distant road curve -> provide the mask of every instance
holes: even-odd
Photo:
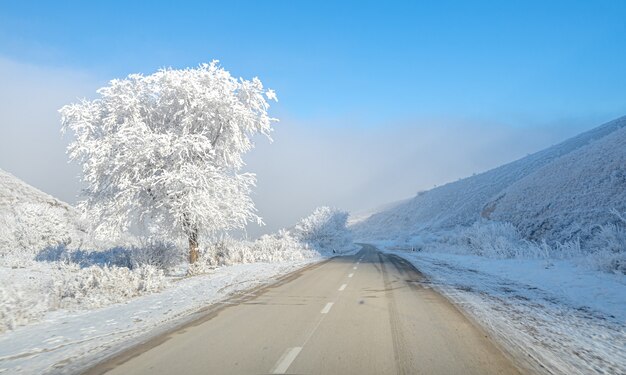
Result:
[[[447,300],[423,283],[424,278],[410,263],[396,256],[382,253],[366,244],[357,255],[338,257],[294,273],[281,282],[248,295],[231,299],[202,319],[122,354],[89,370],[86,374],[148,374],[152,375],[217,374],[514,374],[521,373],[481,330],[477,328]]]

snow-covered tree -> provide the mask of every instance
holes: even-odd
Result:
[[[253,147],[251,138],[259,133],[269,137],[274,119],[268,116],[268,100],[276,100],[275,92],[265,89],[258,78],[247,80],[234,78],[215,61],[195,68],[181,69],[164,69],[150,75],[133,74],[124,79],[116,79],[97,91],[100,97],[94,100],[84,100],[61,108],[63,131],[71,130],[76,137],[68,148],[70,158],[82,164],[85,198],[79,205],[92,219],[100,233],[118,234],[135,227],[168,238],[186,238],[189,245],[189,260],[193,263],[197,259],[199,238],[220,231],[244,227],[250,221],[260,221],[249,193],[256,180],[254,174],[240,172],[243,165],[242,155]]]
[[[347,227],[348,213],[338,209],[323,206],[317,208],[308,216],[304,218],[298,223],[294,227],[291,231],[297,240],[312,246],[320,251],[325,252],[343,251],[349,248],[352,244],[352,233]]]

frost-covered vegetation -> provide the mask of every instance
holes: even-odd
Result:
[[[196,261],[201,240],[232,229],[243,229],[248,222],[260,221],[249,193],[255,182],[255,174],[242,172],[244,154],[253,148],[252,137],[257,134],[269,137],[274,119],[268,116],[269,100],[277,100],[274,91],[265,89],[259,79],[237,79],[214,61],[196,68],[180,69],[163,69],[151,75],[131,74],[127,78],[111,80],[109,85],[98,90],[99,99],[64,106],[61,110],[63,130],[70,130],[76,137],[67,149],[71,158],[81,164],[85,195],[79,206],[94,225],[94,229],[110,238],[127,232],[131,227],[172,242],[182,237],[188,241],[190,263]]]
[[[592,236],[584,240],[578,239],[562,243],[558,242],[551,245],[544,241],[536,242],[526,239],[511,223],[480,220],[468,227],[463,227],[401,242],[396,242],[395,245],[401,248],[419,251],[476,255],[494,259],[540,259],[546,261],[546,265],[550,264],[550,259],[569,259],[582,266],[592,269],[611,273],[626,274],[626,228],[621,224],[610,224],[594,227]]]
[[[3,193],[0,203],[13,202],[3,205],[0,250],[0,332],[41,319],[47,312],[59,309],[81,310],[102,307],[142,295],[157,292],[174,285],[181,277],[212,272],[218,267],[244,263],[279,263],[311,260],[335,253],[349,251],[353,246],[350,233],[346,226],[347,213],[325,207],[319,208],[290,230],[282,230],[277,233],[263,236],[255,241],[244,241],[226,236],[205,244],[201,249],[199,261],[188,267],[185,246],[175,241],[165,241],[160,238],[124,237],[122,246],[113,246],[90,235],[72,207],[42,193],[11,176],[3,172],[0,188]]]
[[[557,259],[570,258],[593,269],[626,275],[626,223],[621,214],[626,211],[626,117],[623,117],[540,152],[486,172],[421,193],[411,200],[371,216],[353,225],[356,239],[364,241],[384,241],[410,248],[473,254],[496,258],[534,258]]]
[[[199,263],[192,265],[190,269],[192,273],[203,272],[212,267],[237,263],[276,262],[290,261],[348,252],[355,249],[350,230],[346,226],[348,213],[340,210],[327,207],[319,207],[311,214],[300,221],[292,228],[287,230],[283,229],[276,233],[262,236],[255,241],[238,241],[228,237],[223,238],[201,252]]]
[[[136,74],[117,80],[98,90],[99,98],[65,106],[61,110],[63,129],[73,132],[74,139],[68,148],[70,158],[81,163],[85,194],[78,210],[35,189],[0,170],[0,331],[38,319],[49,310],[94,308],[159,291],[181,277],[209,272],[218,267],[242,263],[299,261],[348,250],[353,245],[346,225],[347,213],[327,208],[320,208],[292,229],[264,236],[255,241],[242,241],[227,236],[228,230],[241,229],[250,221],[262,222],[249,195],[256,180],[254,174],[241,172],[244,154],[253,148],[252,137],[259,134],[269,137],[274,119],[268,115],[268,100],[277,100],[274,91],[264,88],[259,78],[247,80],[234,78],[215,61],[192,69],[164,69],[147,76]]]
[[[18,267],[24,267],[28,261],[34,257],[38,251],[44,248],[62,245],[68,248],[76,249],[87,243],[88,239],[84,222],[80,218],[80,214],[73,207],[50,196],[21,181],[7,172],[0,170],[0,260],[2,264]]]

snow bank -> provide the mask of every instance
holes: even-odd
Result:
[[[102,360],[104,356],[125,350],[188,320],[194,318],[194,314],[208,305],[218,303],[233,293],[273,282],[282,275],[300,268],[321,258],[312,258],[302,261],[271,263],[240,264],[228,267],[219,267],[204,275],[171,280],[171,286],[159,293],[152,293],[134,298],[124,303],[118,303],[95,309],[61,309],[45,313],[38,323],[21,326],[0,335],[0,374],[80,373],[89,365],[96,361]]]
[[[428,276],[428,280],[422,283],[423,287],[437,289],[458,305],[516,357],[526,367],[539,374],[613,374],[626,373],[626,308],[626,284],[621,276],[598,273],[564,260],[554,260],[547,264],[542,260],[514,259],[489,259],[482,256],[439,253],[408,252],[395,250],[393,252],[409,260],[423,273]]]
[[[202,248],[199,261],[190,266],[186,265],[185,250],[170,243],[154,240],[143,240],[140,246],[111,248],[104,250],[71,249],[64,244],[46,247],[35,255],[30,252],[17,252],[15,258],[28,267],[15,268],[14,264],[0,263],[0,324],[0,331],[12,329],[19,325],[32,323],[42,318],[47,312],[59,309],[91,309],[125,301],[143,295],[161,291],[170,285],[172,279],[186,275],[198,275],[213,272],[218,267],[246,263],[270,263],[307,262],[338,252],[354,250],[350,232],[346,227],[347,213],[337,210],[323,207],[316,210],[290,230],[282,230],[275,234],[264,236],[255,241],[242,241],[227,237]]]
[[[36,264],[26,269],[0,268],[0,332],[13,329],[19,326],[39,321],[46,313],[60,309],[80,310],[100,307],[124,301],[134,297],[159,291],[165,288],[169,282],[165,277],[163,271],[151,266],[142,266],[131,270],[125,267],[93,266],[82,268],[76,264],[53,263],[49,264]]]

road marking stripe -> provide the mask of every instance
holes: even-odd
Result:
[[[342,291],[347,287],[347,284],[344,284],[337,290]]]
[[[284,374],[295,359],[298,355],[302,349],[302,347],[294,347],[292,348],[288,348],[283,355],[278,361],[271,373],[276,374]]]
[[[332,302],[330,302],[325,305],[325,307],[321,310],[321,314],[327,314],[330,310],[334,303]]]
[[[353,269],[356,270],[357,268],[357,266],[354,266]]]
[[[352,278],[354,274],[355,273],[351,273],[347,276],[350,278]]]

